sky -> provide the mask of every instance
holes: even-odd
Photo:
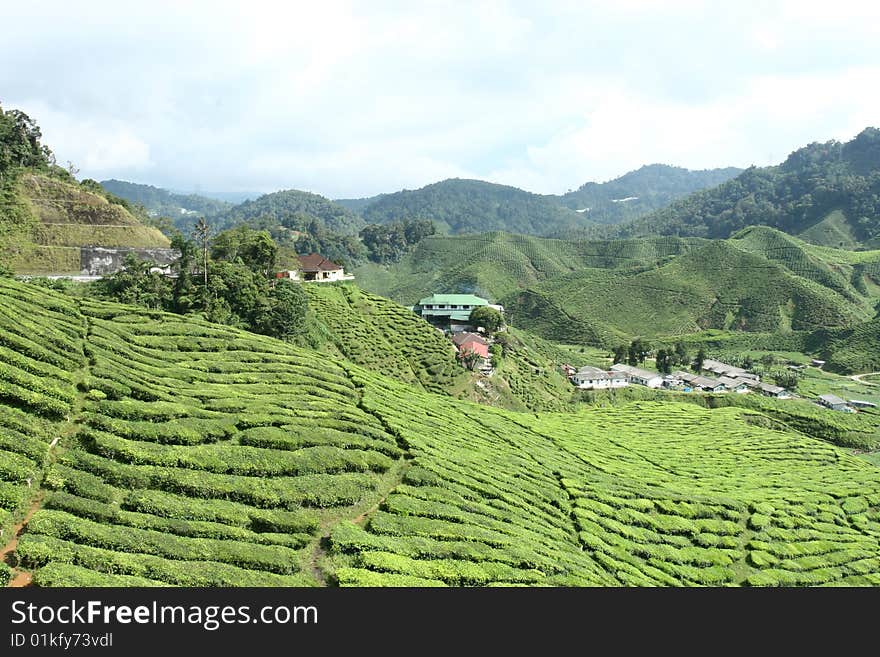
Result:
[[[563,193],[588,181],[606,181],[648,163],[665,163],[694,169],[775,164],[799,147],[815,141],[849,140],[867,126],[880,126],[880,2],[747,1],[641,0],[530,2],[261,2],[191,1],[187,2],[29,1],[4,6],[0,35],[0,106],[24,110],[39,123],[60,164],[74,163],[80,178],[115,178],[181,190],[266,192],[295,187],[338,199],[411,189],[451,177],[478,178],[542,193]]]

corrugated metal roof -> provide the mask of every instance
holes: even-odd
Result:
[[[433,294],[432,296],[424,298],[419,301],[419,305],[480,305],[488,305],[489,301],[471,294]]]

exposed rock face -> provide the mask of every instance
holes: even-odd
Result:
[[[80,254],[80,262],[81,276],[100,276],[109,275],[121,270],[127,253],[134,253],[142,260],[154,261],[161,266],[166,266],[171,264],[180,256],[180,252],[174,249],[160,248],[116,248],[90,247],[81,247]]]

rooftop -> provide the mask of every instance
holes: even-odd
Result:
[[[316,253],[306,255],[297,256],[300,264],[300,268],[305,272],[332,271],[338,271],[344,268]]]
[[[819,399],[829,404],[834,405],[839,405],[837,404],[845,405],[846,401],[838,396],[831,394],[824,394],[819,397]]]
[[[475,333],[469,332],[463,332],[457,334],[452,337],[452,341],[457,345],[461,345],[470,342],[476,342],[484,345],[488,345],[488,342],[481,336]]]
[[[424,298],[419,301],[419,305],[466,305],[479,306],[488,305],[488,300],[476,296],[471,294],[434,294],[429,297]]]
[[[631,376],[635,376],[644,379],[650,379],[661,376],[659,373],[627,365],[622,363],[619,363],[611,366],[613,371],[624,372]]]

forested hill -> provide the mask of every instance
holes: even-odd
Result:
[[[651,235],[671,235],[725,238],[749,225],[768,225],[820,245],[850,248],[880,246],[880,129],[867,128],[850,142],[813,143],[794,152],[781,165],[763,168],[751,167],[735,178],[715,188],[696,193],[648,216],[612,230],[617,237],[637,237]]]
[[[175,219],[181,215],[194,214],[209,217],[218,215],[230,209],[233,205],[227,202],[195,194],[178,194],[154,186],[111,179],[100,182],[101,186],[109,192],[130,202],[143,205],[149,213],[155,216],[167,216]]]
[[[587,182],[576,190],[554,198],[567,207],[583,213],[592,221],[605,224],[614,224],[640,217],[666,206],[675,200],[697,191],[719,185],[741,173],[742,169],[731,167],[697,171],[661,164],[651,164],[604,183]]]
[[[334,232],[351,235],[357,233],[364,225],[364,221],[352,211],[321,195],[298,190],[283,190],[261,196],[254,200],[248,200],[232,208],[220,218],[226,227],[247,222],[258,222],[280,224],[289,229],[304,230],[313,222],[317,221],[322,227]]]
[[[414,190],[405,190],[379,197],[362,210],[362,215],[368,223],[386,223],[406,219],[432,219],[441,231],[454,234],[477,233],[500,230],[535,235],[547,235],[563,230],[586,226],[592,223],[585,216],[561,205],[556,199],[535,194],[513,187],[476,180],[449,179]]]

